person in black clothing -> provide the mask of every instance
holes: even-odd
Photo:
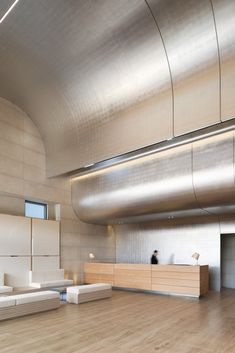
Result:
[[[154,251],[151,258],[151,264],[158,264],[158,257],[157,259],[158,252],[159,251],[155,250]]]

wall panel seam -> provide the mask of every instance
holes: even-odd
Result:
[[[165,54],[169,71],[170,80],[171,86],[172,104],[172,135],[173,137],[175,136],[174,129],[175,131],[174,122],[174,94],[173,79],[171,71],[169,59],[165,43],[163,37],[162,33],[156,19],[150,6],[147,0],[145,0],[145,2],[147,6],[154,21],[160,36]]]
[[[215,31],[217,47],[218,58],[219,74],[219,108],[220,122],[222,122],[221,103],[221,58],[219,44],[218,35],[217,26],[216,22],[214,9],[212,0],[209,0],[211,5],[213,19]]]

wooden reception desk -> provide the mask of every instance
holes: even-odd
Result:
[[[199,266],[183,265],[150,265],[146,264],[98,263],[85,263],[84,267],[85,283],[90,283],[105,282],[110,284],[115,287],[133,289],[149,290],[167,294],[175,294],[199,297],[202,295],[206,295],[208,291],[208,278],[209,272],[208,265]]]

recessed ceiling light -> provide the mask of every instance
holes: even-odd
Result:
[[[0,21],[0,25],[12,10],[18,2],[20,0],[15,0],[14,2],[6,12],[1,18]]]

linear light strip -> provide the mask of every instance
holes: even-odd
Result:
[[[225,126],[217,130],[210,130],[214,127],[212,126],[203,129],[204,131],[196,131],[192,133],[185,134],[185,136],[179,136],[174,138],[169,141],[165,141],[158,143],[150,149],[145,151],[143,147],[143,151],[140,151],[133,155],[128,153],[118,156],[121,159],[114,160],[118,157],[110,158],[109,160],[97,162],[90,166],[81,168],[82,169],[66,174],[70,175],[73,180],[83,178],[98,172],[101,172],[109,168],[141,158],[143,158],[156,153],[167,150],[190,143],[192,143],[210,137],[234,130],[235,130],[235,126],[234,121],[230,121],[228,125],[226,121],[225,123],[218,123]]]
[[[2,17],[0,20],[0,25],[12,10],[18,2],[20,0],[15,0],[14,2]]]

